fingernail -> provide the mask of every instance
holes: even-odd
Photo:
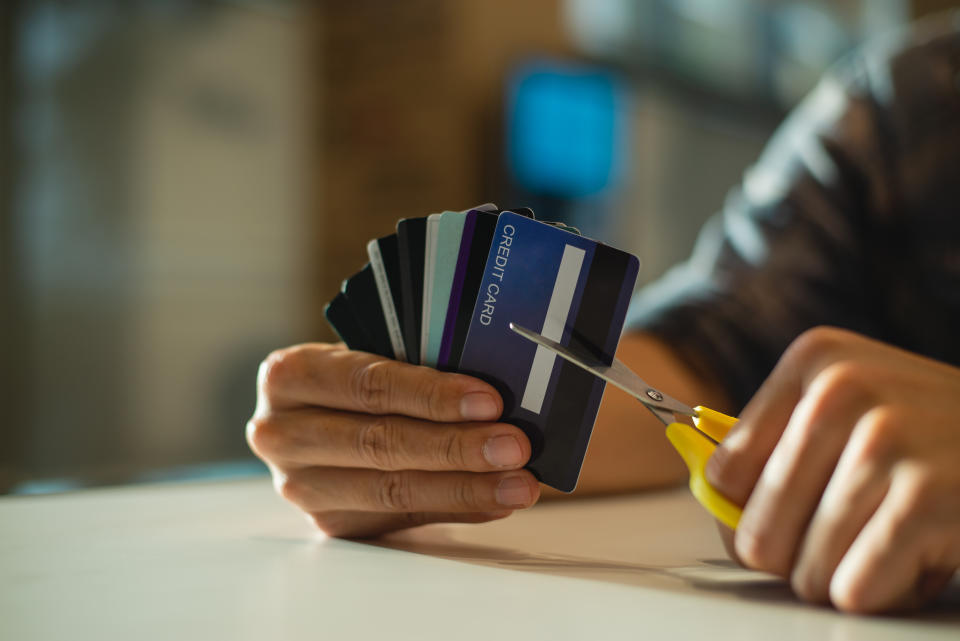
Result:
[[[498,405],[492,396],[483,392],[473,392],[463,396],[460,403],[460,411],[461,415],[464,420],[495,420],[498,416]]]
[[[532,502],[532,498],[530,488],[528,482],[523,478],[519,476],[515,476],[502,479],[496,489],[496,499],[499,504],[514,507],[524,507]]]
[[[487,440],[483,446],[482,451],[483,455],[487,462],[496,467],[511,467],[519,465],[523,463],[523,453],[518,441],[514,436],[506,435],[502,435]]]

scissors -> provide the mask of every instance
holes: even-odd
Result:
[[[732,529],[736,529],[742,509],[728,499],[708,482],[705,476],[706,463],[718,445],[738,419],[701,406],[692,408],[649,385],[617,358],[609,366],[595,357],[570,349],[553,340],[514,323],[509,323],[511,330],[579,367],[620,388],[638,400],[666,426],[666,436],[685,462],[690,472],[689,486],[692,493],[701,505],[716,518]],[[689,417],[694,425],[678,421],[677,416]]]

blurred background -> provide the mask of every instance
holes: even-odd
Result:
[[[383,1],[6,0],[0,10],[0,253],[0,492],[37,493],[93,485],[259,473],[263,470],[244,446],[243,426],[253,409],[256,365],[275,346],[332,338],[321,313],[342,279],[365,262],[365,240],[392,232],[396,219],[493,201],[503,206],[531,205],[540,218],[568,221],[590,236],[639,254],[645,283],[688,254],[700,223],[718,208],[779,121],[830,64],[864,39],[958,2],[929,0],[427,0]]]

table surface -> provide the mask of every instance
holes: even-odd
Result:
[[[0,639],[197,639],[458,638],[630,638],[773,639],[960,639],[960,585],[957,581],[935,607],[908,617],[853,617],[797,602],[783,583],[730,565],[712,523],[684,489],[612,498],[546,503],[501,521],[478,526],[448,525],[419,528],[372,543],[329,539],[315,533],[297,512],[274,495],[267,479],[160,485],[88,491],[49,496],[0,498]]]

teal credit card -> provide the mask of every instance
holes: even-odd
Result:
[[[423,280],[422,283],[422,300],[420,326],[421,327],[420,340],[419,363],[422,365],[435,366],[427,361],[427,349],[430,315],[432,308],[432,298],[435,257],[437,245],[437,231],[442,214],[437,213],[427,216],[426,223]]]
[[[433,274],[430,298],[430,309],[427,331],[426,364],[432,367],[437,367],[449,303],[467,213],[447,211],[441,215],[436,232],[436,243],[433,255]]]

